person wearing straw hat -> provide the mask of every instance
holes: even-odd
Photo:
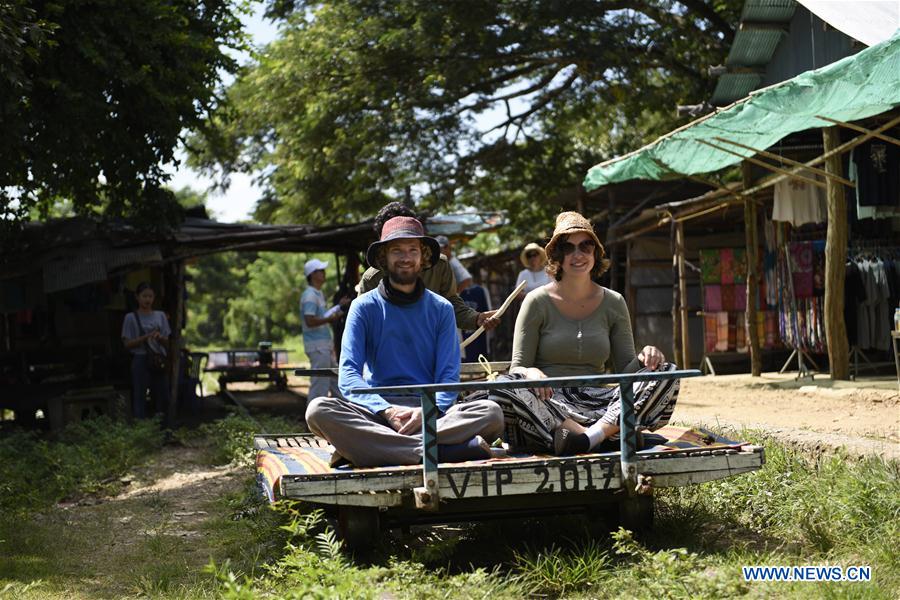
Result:
[[[516,282],[516,288],[523,281],[527,282],[520,297],[552,281],[550,277],[545,270],[547,262],[547,257],[543,248],[536,243],[532,242],[525,246],[520,254],[520,260],[525,268],[519,272]]]
[[[453,309],[448,300],[426,289],[420,275],[424,263],[434,265],[441,255],[437,241],[426,235],[420,222],[413,217],[399,216],[385,222],[379,240],[368,247],[367,260],[387,273],[376,289],[363,294],[351,304],[342,340],[338,384],[344,398],[319,397],[311,401],[306,412],[306,420],[311,431],[329,441],[335,448],[332,465],[344,459],[360,467],[422,463],[422,414],[418,395],[381,396],[376,394],[352,393],[353,389],[383,386],[459,382],[460,352]],[[455,392],[438,392],[436,400],[440,415],[437,422],[438,457],[443,463],[492,458],[490,445],[503,431],[503,414],[498,405],[489,400],[457,405]]]
[[[629,312],[623,296],[594,282],[609,266],[604,249],[588,220],[577,212],[562,212],[557,218],[552,238],[545,247],[548,262],[547,271],[553,278],[550,284],[538,288],[525,297],[515,325],[510,375],[532,379],[560,376],[578,376],[602,373],[609,359],[615,372],[627,373],[642,370],[675,370],[675,365],[666,362],[662,352],[654,346],[646,346],[638,353],[635,349]],[[514,406],[503,406],[508,419],[517,420],[526,446],[565,455],[588,452],[617,436],[620,407],[618,387],[610,388],[540,388],[515,396]],[[678,380],[640,383],[635,385],[635,409],[639,430],[654,430],[667,424],[674,408],[678,390]]]
[[[449,300],[453,307],[458,328],[464,330],[475,330],[482,326],[487,331],[495,329],[501,321],[494,316],[495,311],[478,312],[468,306],[458,293],[455,277],[447,258],[440,255],[439,260],[432,265],[424,265],[420,276],[426,288]],[[417,217],[413,210],[401,202],[391,202],[380,209],[374,220],[373,228],[377,236],[381,236],[384,222],[398,216]],[[363,293],[377,288],[385,273],[378,266],[371,265],[364,273],[359,284],[359,292]]]

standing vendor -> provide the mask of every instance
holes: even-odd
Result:
[[[149,391],[157,413],[164,413],[169,400],[169,385],[167,373],[167,345],[171,331],[165,312],[153,310],[155,292],[149,283],[141,282],[136,289],[137,310],[126,315],[122,327],[121,337],[124,345],[132,354],[131,372],[132,380],[132,405],[134,418],[142,419],[146,417],[146,398]]]
[[[301,296],[300,303],[304,348],[312,369],[332,368],[337,366],[331,331],[329,324],[342,318],[344,314],[343,307],[350,303],[348,298],[342,298],[339,304],[327,310],[324,294],[321,290],[325,282],[327,262],[314,258],[305,263],[304,270],[308,286]],[[340,398],[335,377],[311,377],[308,395],[309,399],[331,395]]]

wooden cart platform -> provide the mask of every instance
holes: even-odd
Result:
[[[413,490],[422,484],[422,466],[414,465],[372,468],[330,467],[329,462],[333,447],[324,440],[311,434],[261,435],[255,437],[257,474],[259,485],[270,501],[286,498],[337,505],[386,507],[407,505],[414,508]],[[439,470],[439,491],[441,500],[449,503],[461,499],[600,490],[617,491],[623,488],[619,451],[565,457],[543,455],[517,454],[498,459],[441,464]],[[650,476],[653,487],[683,486],[722,478],[761,468],[764,459],[762,447],[730,440],[701,429],[668,426],[644,437],[645,448],[637,452],[639,471],[645,478]]]
[[[282,498],[306,501],[337,517],[339,531],[350,548],[373,545],[383,527],[421,523],[442,522],[594,510],[601,506],[616,505],[621,523],[632,530],[652,526],[654,488],[694,485],[759,469],[765,462],[763,447],[731,440],[701,429],[668,426],[644,435],[639,448],[635,422],[633,387],[637,382],[699,376],[698,370],[522,380],[508,380],[371,388],[352,391],[385,394],[420,394],[423,414],[423,464],[372,468],[330,467],[331,445],[311,434],[256,435],[258,484],[271,502]],[[565,457],[525,454],[461,463],[438,463],[435,394],[440,391],[470,392],[479,389],[504,389],[537,387],[599,386],[618,383],[621,402],[619,450]]]

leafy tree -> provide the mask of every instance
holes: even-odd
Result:
[[[248,268],[256,259],[256,253],[224,252],[201,257],[187,267],[188,280],[187,287],[188,293],[185,337],[190,346],[227,345],[229,341],[225,326],[230,304],[241,299],[246,292],[247,281],[249,277]]]
[[[333,0],[324,2],[273,0],[268,14],[283,21],[280,38],[270,45],[228,91],[228,106],[213,117],[209,131],[193,140],[194,162],[212,172],[259,172],[270,193],[257,210],[257,218],[325,223],[372,214],[385,199],[409,188],[426,207],[466,204],[490,208],[509,207],[519,225],[547,221],[541,200],[579,182],[588,166],[675,126],[674,105],[709,98],[712,82],[705,67],[723,62],[742,3],[738,0],[496,0]]]
[[[189,344],[199,346],[222,345],[254,347],[261,340],[280,342],[300,335],[299,297],[307,285],[303,272],[304,263],[313,256],[331,262],[324,290],[327,299],[337,287],[333,256],[326,254],[302,254],[267,252],[255,253],[226,252],[202,257],[188,267],[188,310],[186,336]]]
[[[10,231],[37,208],[39,214],[47,213],[62,199],[71,201],[80,214],[101,210],[110,216],[126,216],[149,226],[164,226],[178,219],[178,206],[171,192],[162,186],[168,178],[162,167],[174,161],[173,151],[184,129],[204,127],[204,118],[216,103],[215,90],[222,74],[236,71],[236,61],[227,51],[244,47],[237,0],[14,0],[0,4],[0,131],[0,228]]]

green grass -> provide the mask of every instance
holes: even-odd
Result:
[[[344,552],[322,514],[298,503],[270,507],[256,499],[250,468],[242,484],[222,494],[211,495],[197,508],[209,512],[198,538],[148,534],[131,541],[117,539],[117,525],[125,512],[150,527],[162,528],[172,512],[171,497],[151,495],[89,507],[90,518],[73,519],[66,511],[51,509],[25,516],[0,515],[0,590],[14,598],[147,596],[157,598],[489,598],[555,597],[578,598],[894,598],[900,586],[900,554],[896,550],[900,527],[900,465],[875,458],[858,460],[845,456],[810,456],[751,431],[732,435],[766,445],[767,465],[761,471],[698,486],[658,491],[656,530],[638,539],[600,519],[578,516],[486,522],[476,525],[414,529],[413,536],[391,531],[374,554],[356,558]],[[870,565],[874,581],[867,583],[747,583],[741,577],[742,565]],[[240,463],[246,459],[252,425],[232,416],[185,436],[186,443],[200,445],[208,461]]]
[[[43,509],[62,499],[113,491],[119,486],[118,478],[159,448],[163,444],[164,435],[156,420],[140,421],[130,424],[105,417],[101,417],[69,425],[56,441],[31,431],[16,431],[0,437],[0,513],[9,516],[19,516]]]

